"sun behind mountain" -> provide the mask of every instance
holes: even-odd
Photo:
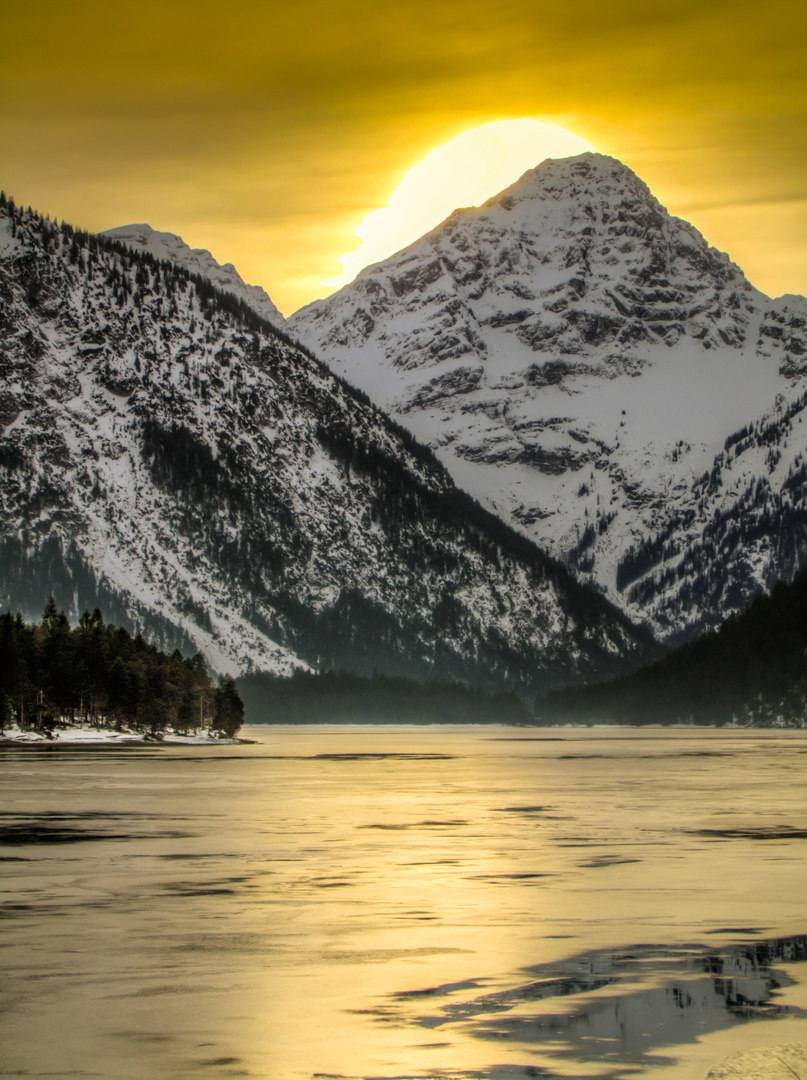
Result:
[[[361,269],[393,254],[441,222],[455,209],[462,206],[477,206],[515,181],[525,172],[547,159],[573,156],[594,149],[584,139],[554,124],[528,119],[517,119],[489,123],[469,130],[430,151],[422,161],[407,171],[386,206],[367,215],[353,232],[363,241],[357,249],[340,257],[343,273],[321,283],[337,289],[349,283]]]

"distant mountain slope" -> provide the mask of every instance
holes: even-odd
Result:
[[[667,638],[695,634],[743,606],[756,591],[793,572],[807,555],[804,489],[807,426],[801,423],[807,387],[807,302],[802,296],[771,300],[754,289],[727,256],[711,248],[693,226],[669,215],[635,174],[612,158],[588,154],[543,164],[479,209],[458,210],[434,231],[388,260],[361,272],[353,283],[291,316],[291,330],[433,448],[460,486],[568,563],[580,579],[596,583],[634,619],[645,619]]]
[[[200,648],[217,671],[258,670],[286,672],[301,666],[460,680],[492,689],[513,688],[523,694],[630,665],[647,653],[647,640],[598,596],[580,587],[557,565],[458,491],[434,456],[234,295],[215,290],[206,279],[109,238],[78,233],[17,209],[0,206],[0,480],[0,602],[37,614],[49,592],[73,615],[101,601],[113,620],[143,627],[164,647]]]
[[[659,661],[623,679],[597,687],[555,695],[537,705],[538,718],[544,722],[676,723],[723,724],[732,722],[807,727],[807,568],[800,570],[791,584],[777,583],[770,595],[759,595],[745,611],[726,620],[719,629],[682,646]]]
[[[318,674],[297,670],[290,679],[262,674],[245,675],[238,680],[237,688],[244,701],[246,723],[265,724],[313,723],[370,724],[475,724],[489,723],[522,725],[530,721],[532,709],[512,693],[491,695],[453,683],[423,682],[374,674],[371,678],[334,672]]]

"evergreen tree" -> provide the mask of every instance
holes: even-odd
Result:
[[[242,725],[244,716],[244,707],[235,685],[234,680],[230,677],[221,677],[213,695],[214,707],[212,728],[230,737],[234,736]]]

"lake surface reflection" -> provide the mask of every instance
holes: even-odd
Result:
[[[807,1041],[807,732],[461,728],[271,728],[247,729],[256,745],[218,748],[2,749],[0,862],[2,868],[0,1076],[166,1078],[240,1076],[278,1080],[320,1077],[404,1078],[633,1077],[701,1080],[725,1055],[748,1048]]]

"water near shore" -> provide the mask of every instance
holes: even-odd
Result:
[[[255,745],[219,747],[1,748],[0,846],[2,874],[0,1076],[133,1078],[248,1077],[277,1080],[318,1077],[437,1078],[452,1080],[559,1076],[703,1080],[709,1071],[737,1077],[726,1057],[765,1062],[753,1076],[792,1077],[807,1035],[807,733],[743,731],[312,728],[248,728]]]

